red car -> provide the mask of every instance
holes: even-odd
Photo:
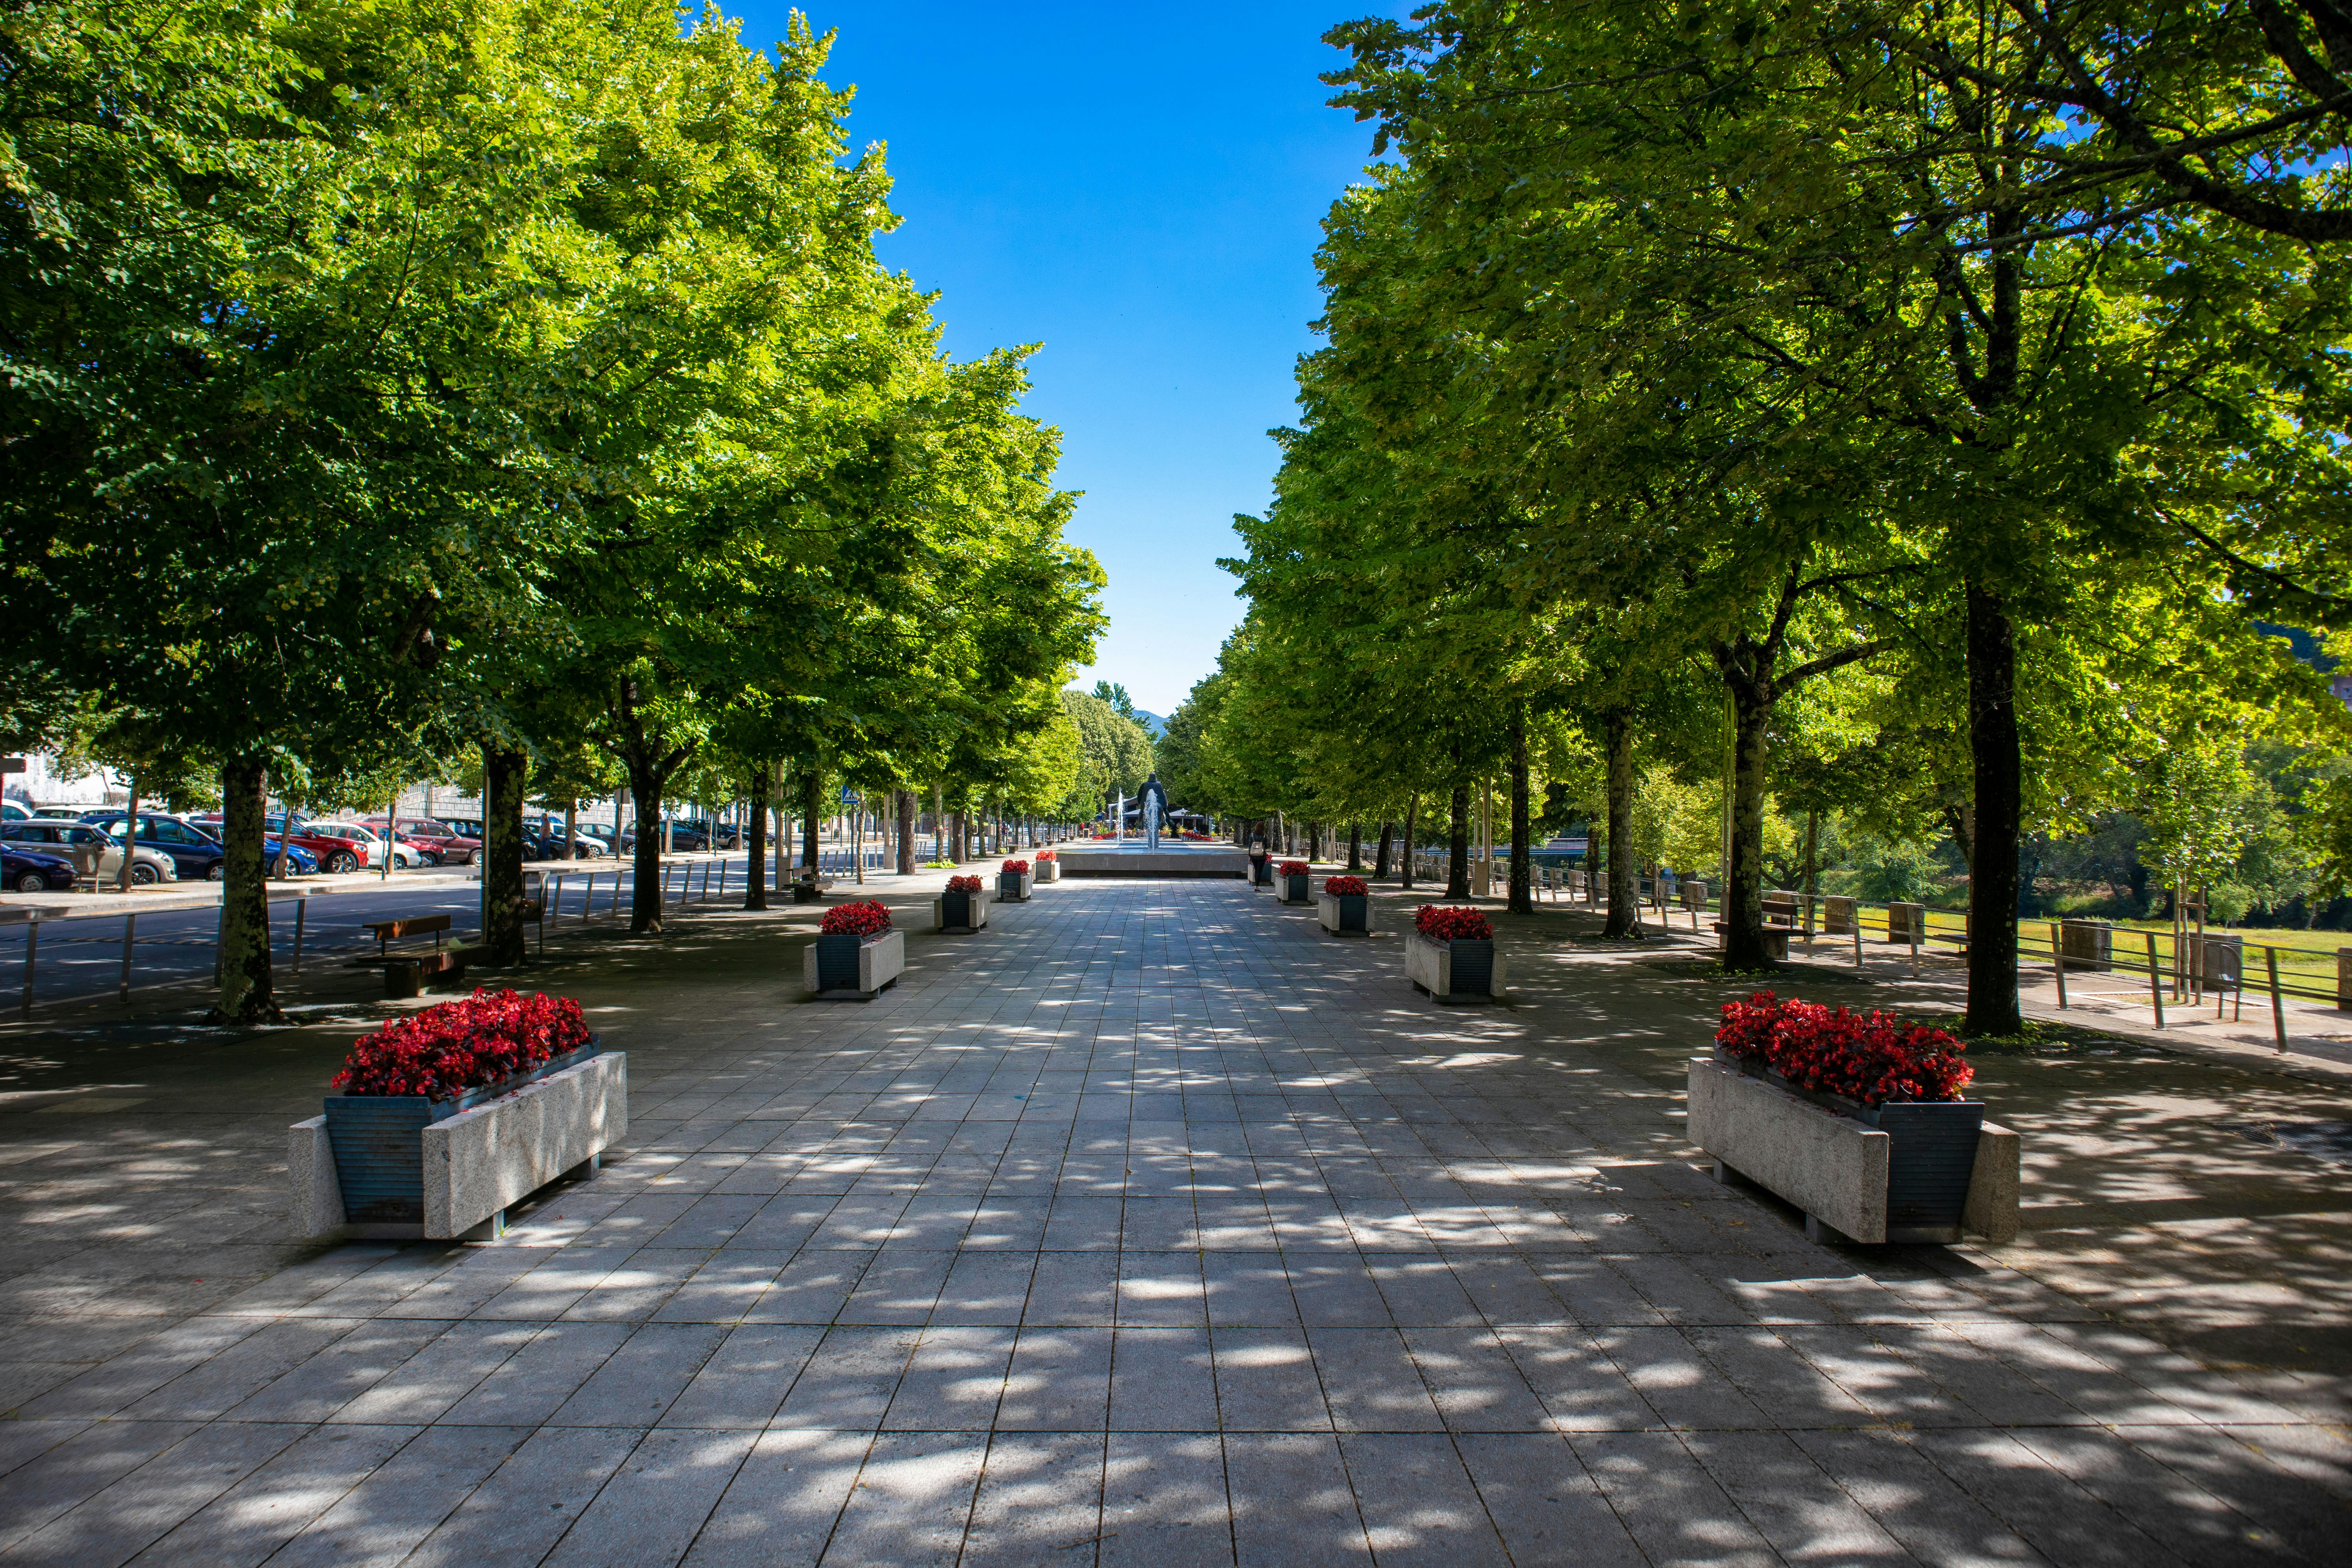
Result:
[[[426,817],[399,818],[397,825],[400,839],[429,856],[436,864],[465,865],[473,863],[481,850],[481,840],[457,833],[443,822]],[[363,825],[383,833],[388,820],[380,815],[361,819]]]
[[[321,869],[329,872],[345,873],[371,867],[373,857],[371,844],[326,833],[311,833],[299,820],[296,828],[288,837],[289,843],[313,855]],[[265,829],[273,840],[284,828],[285,820],[282,814],[271,813],[265,819]],[[222,814],[215,812],[190,820],[205,824],[217,833]]]

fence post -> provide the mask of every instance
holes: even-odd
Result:
[[[136,914],[126,913],[118,990],[120,1000],[128,1005],[129,998],[129,979],[131,971]]]
[[[1862,936],[1862,918],[1858,903],[1853,915],[1852,932],[1855,966],[1859,972],[1864,966],[1864,954]]]
[[[2164,1028],[2164,1000],[2160,984],[2155,935],[2153,931],[2145,932],[2146,940],[2151,996],[2154,1012],[2155,1028]]]
[[[2061,928],[2059,922],[2052,922],[2049,929],[2053,945],[2053,965],[2057,995],[2057,1004],[2061,1010],[2068,1009],[2065,984],[2065,975]]]
[[[2273,1011],[2276,1049],[2283,1054],[2287,1050],[2286,1026],[2284,1023],[2283,995],[2278,973],[2277,951],[2275,947],[2265,945],[2269,989]]]
[[[297,923],[295,932],[292,955],[291,973],[299,977],[307,910],[307,895],[297,895]]]
[[[40,918],[37,910],[29,912],[26,926],[26,946],[20,1012],[23,1016],[29,1017],[33,1001],[34,981],[37,947],[37,931]]]

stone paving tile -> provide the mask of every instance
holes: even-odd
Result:
[[[767,925],[713,921],[658,974],[564,972],[633,1066],[633,1138],[598,1174],[523,1211],[502,1244],[276,1247],[267,1180],[194,1194],[132,1171],[140,1147],[1,1141],[0,1219],[38,1202],[47,1231],[0,1268],[0,1346],[16,1419],[0,1423],[0,1561],[669,1563],[1213,1563],[2326,1562],[2352,1548],[2352,1458],[2341,1380],[2320,1369],[2218,1370],[1976,1248],[1836,1250],[1808,1244],[1772,1204],[1712,1183],[1679,1142],[1661,1056],[1619,1049],[1616,1009],[1673,1024],[1673,995],[1619,964],[1533,964],[1521,1005],[1440,1010],[1403,988],[1392,942],[1339,943],[1235,884],[1066,882],[970,940],[911,934],[908,976],[856,1009],[798,1002],[796,956]],[[207,1111],[218,1146],[266,1163],[292,1110],[272,1126]],[[167,1231],[177,1215],[185,1245],[140,1265],[110,1237]]]

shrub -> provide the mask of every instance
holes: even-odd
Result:
[[[824,934],[849,934],[864,937],[881,934],[893,928],[888,910],[877,900],[866,900],[854,901],[834,907],[825,913],[820,924],[820,931]]]
[[[1336,896],[1361,896],[1368,893],[1368,886],[1361,878],[1351,875],[1336,875],[1327,879],[1324,888],[1325,892]]]
[[[1423,905],[1416,911],[1416,930],[1423,939],[1433,942],[1462,940],[1492,940],[1492,926],[1486,915],[1475,908]]]
[[[982,890],[982,880],[977,875],[961,875],[950,878],[947,886],[947,891],[976,894]]]
[[[1781,1001],[1768,990],[1724,1006],[1716,1042],[1727,1057],[1762,1064],[1794,1084],[1853,1100],[1867,1108],[1891,1101],[1954,1100],[1973,1079],[1973,1069],[1960,1057],[1966,1046],[1944,1031],[1922,1025],[1906,1025],[1894,1015],[1875,1010],[1863,1015],[1794,999]]]
[[[439,1100],[503,1080],[590,1043],[590,1035],[574,999],[482,987],[467,997],[429,1007],[390,1023],[354,1042],[333,1085],[349,1096],[422,1095]]]
[[[1027,859],[1005,859],[1002,864],[1001,870],[1004,873],[1024,875],[1030,873],[1031,866]]]

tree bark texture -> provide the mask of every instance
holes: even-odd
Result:
[[[1352,873],[1360,873],[1363,868],[1361,857],[1362,840],[1362,829],[1360,822],[1350,822],[1348,837],[1348,870]]]
[[[528,756],[521,748],[487,739],[481,744],[484,769],[483,925],[483,936],[492,964],[518,964],[525,959],[522,861],[523,810]]]
[[[226,853],[218,948],[218,996],[209,1022],[226,1025],[283,1021],[274,999],[265,858],[266,815],[265,763],[259,752],[231,756],[223,768],[223,846]]]
[[[1391,867],[1391,856],[1394,825],[1391,821],[1384,820],[1380,823],[1380,833],[1377,847],[1374,872],[1375,879],[1384,879],[1389,876]]]
[[[1620,710],[1603,716],[1607,798],[1608,911],[1603,938],[1637,940],[1643,937],[1637,899],[1637,883],[1632,833],[1633,794],[1633,743],[1631,716]]]
[[[1469,817],[1470,790],[1468,784],[1456,784],[1451,794],[1449,832],[1449,869],[1446,897],[1465,900],[1470,896],[1469,857]]]
[[[910,788],[895,791],[897,834],[897,869],[900,875],[912,875],[916,868],[915,852],[917,804],[915,793]]]
[[[1409,796],[1402,831],[1401,880],[1401,889],[1410,891],[1414,886],[1414,858],[1416,844],[1416,828],[1421,795],[1416,791]]]
[[[767,839],[767,802],[770,785],[770,768],[764,762],[752,767],[746,789],[751,807],[748,814],[748,870],[744,905],[745,910],[764,910],[769,908],[767,880],[765,876]]]
[[[1730,857],[1721,910],[1726,968],[1750,970],[1771,967],[1773,961],[1762,931],[1762,828],[1772,695],[1769,683],[1741,674],[1727,675],[1734,708],[1733,774],[1730,810]]]
[[[1524,703],[1514,705],[1510,731],[1511,751],[1509,771],[1511,846],[1508,876],[1508,909],[1515,913],[1532,913],[1532,855],[1529,790],[1529,771]]]
[[[2021,1031],[2016,969],[2019,847],[2021,826],[2021,760],[2014,692],[2016,658],[2012,626],[2000,595],[1971,580],[1966,590],[1970,727],[1974,780],[1975,841],[1969,888],[1969,991],[1964,1027],[1970,1036],[2013,1037]]]

